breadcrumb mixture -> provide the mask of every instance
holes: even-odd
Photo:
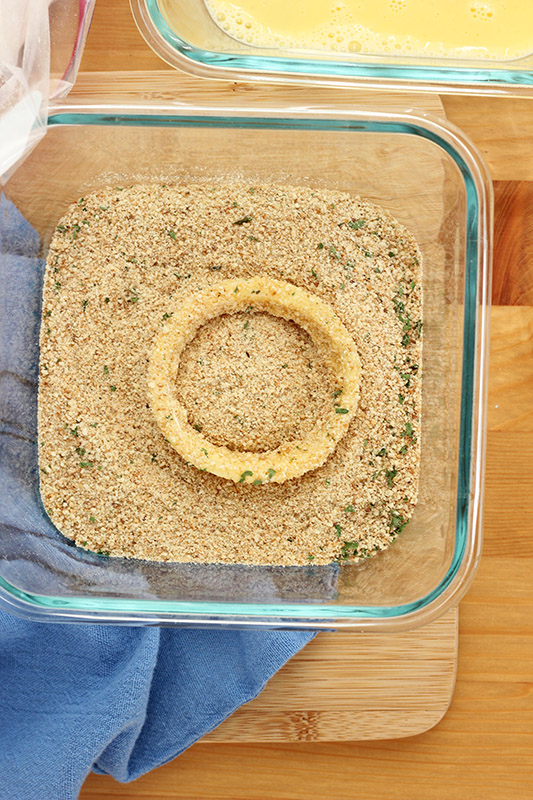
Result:
[[[177,396],[188,412],[189,422],[200,430],[216,445],[224,445],[234,450],[259,452],[277,448],[284,442],[303,438],[311,432],[317,420],[326,416],[331,407],[336,384],[335,376],[325,363],[310,336],[296,324],[265,313],[252,312],[220,316],[202,327],[182,358],[177,378]]]
[[[57,226],[48,254],[43,299],[39,395],[40,484],[43,503],[56,527],[79,545],[98,554],[168,561],[291,565],[362,559],[386,548],[405,527],[416,504],[420,453],[421,309],[421,257],[413,236],[381,207],[340,192],[278,185],[206,184],[198,185],[145,185],[100,190],[73,203]],[[185,297],[225,278],[248,278],[259,274],[286,280],[313,292],[333,307],[355,341],[362,365],[360,405],[349,429],[324,466],[283,484],[239,485],[186,464],[162,436],[146,401],[146,371],[151,345],[162,324]],[[176,392],[194,424],[215,444],[238,450],[267,450],[307,433],[331,405],[333,378],[311,338],[294,323],[253,311],[219,317],[203,325],[183,355],[176,379]]]

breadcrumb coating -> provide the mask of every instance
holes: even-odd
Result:
[[[82,547],[101,554],[164,561],[294,565],[363,559],[388,547],[407,524],[417,500],[420,446],[422,296],[420,252],[412,235],[383,208],[343,192],[292,186],[207,183],[192,185],[137,185],[127,188],[102,188],[73,203],[59,222],[49,248],[43,292],[38,413],[40,486],[44,507],[59,530]],[[243,281],[259,276],[294,284],[331,308],[350,336],[361,361],[359,402],[347,430],[323,464],[283,483],[239,484],[189,465],[165,439],[147,401],[147,368],[154,343],[175,311],[223,280]],[[259,309],[218,316],[202,325],[182,353],[174,386],[191,426],[215,446],[258,453],[310,435],[317,421],[324,418],[337,386],[328,351],[299,325]]]

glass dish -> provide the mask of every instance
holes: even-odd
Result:
[[[50,527],[40,505],[37,473],[36,390],[42,273],[27,291],[24,308],[10,299],[9,261],[1,255],[0,371],[5,382],[1,397],[4,434],[0,439],[3,474],[21,477],[31,488],[18,502],[15,517],[5,491],[0,499],[0,606],[31,619],[157,625],[304,627],[397,630],[426,623],[457,603],[472,579],[480,553],[491,244],[492,197],[490,180],[479,154],[455,127],[424,112],[354,110],[222,109],[179,102],[179,106],[148,100],[135,105],[75,103],[70,99],[50,113],[48,134],[7,183],[4,191],[41,235],[44,255],[58,219],[70,202],[103,185],[122,185],[142,181],[219,181],[236,177],[251,182],[282,182],[338,189],[359,194],[387,208],[416,235],[424,257],[424,343],[420,497],[411,523],[389,550],[361,565],[281,568],[156,563],[100,557],[81,550]],[[8,333],[12,314],[27,314],[26,334],[32,355],[19,369],[26,377],[20,403],[8,399],[11,339]],[[28,509],[39,507],[29,523]]]
[[[414,90],[446,92],[533,95],[533,53],[519,59],[506,61],[421,57],[365,55],[358,53],[331,53],[257,47],[243,44],[227,34],[214,22],[202,0],[172,0],[172,4],[162,0],[130,0],[133,16],[141,33],[151,48],[170,65],[197,76],[238,80],[317,84],[398,90]]]

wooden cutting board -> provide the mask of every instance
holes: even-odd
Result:
[[[257,699],[242,707],[204,740],[213,742],[322,741],[363,740],[406,737],[421,733],[432,727],[443,717],[451,700],[455,681],[457,650],[458,611],[453,609],[438,620],[418,630],[399,634],[321,633],[277,673]]]

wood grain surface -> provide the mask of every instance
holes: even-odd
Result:
[[[494,191],[495,213],[499,222],[495,229],[495,251],[498,257],[497,267],[494,271],[493,281],[492,302],[498,305],[518,305],[533,306],[533,181],[494,181]],[[533,148],[533,130],[530,144]]]
[[[533,226],[529,219],[529,199],[533,197],[533,100],[443,97],[445,113],[475,141],[486,159],[496,183],[495,252],[491,345],[484,551],[478,575],[460,607],[458,679],[449,711],[435,728],[412,738],[383,741],[322,743],[306,740],[288,744],[239,744],[199,743],[173,762],[124,787],[105,777],[89,775],[80,796],[84,800],[151,798],[162,800],[299,800],[332,797],[341,800],[497,800],[533,800],[533,580],[533,533],[531,459],[533,444]],[[98,0],[82,66],[86,70],[159,70],[165,65],[146,47],[131,18],[127,0]],[[284,692],[281,672],[277,678],[280,695]],[[247,94],[246,84],[237,90]]]
[[[442,717],[449,706],[455,681],[457,646],[457,613],[455,609],[423,629],[395,635],[377,635],[345,633],[325,633],[318,636],[294,658],[271,680],[258,698],[240,709],[205,739],[218,742],[331,741],[397,738],[418,734],[434,726]]]

